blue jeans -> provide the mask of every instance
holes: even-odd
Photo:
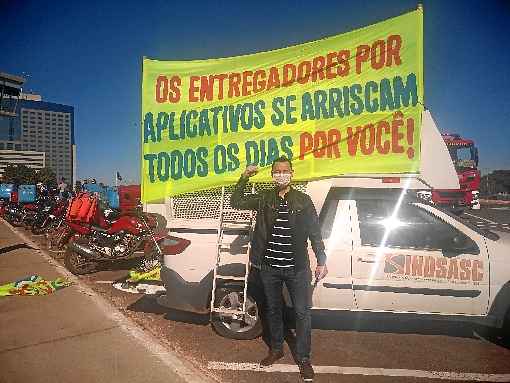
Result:
[[[282,351],[284,339],[283,308],[282,291],[284,282],[288,290],[294,307],[296,319],[296,355],[298,362],[304,361],[310,359],[311,342],[311,326],[310,299],[311,273],[309,269],[296,272],[293,269],[275,268],[261,270],[260,275],[266,297],[267,311],[267,318],[269,326],[271,341],[271,347],[272,351]]]

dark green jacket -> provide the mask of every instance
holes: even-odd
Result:
[[[309,196],[291,187],[286,197],[289,205],[289,223],[292,229],[293,249],[295,260],[295,270],[299,271],[309,267],[308,250],[307,252],[309,238],[319,265],[324,265],[326,261],[325,247],[322,238],[317,214],[314,206]],[[278,215],[278,197],[276,188],[253,194],[244,195],[244,190],[249,178],[242,176],[236,185],[230,200],[232,208],[244,210],[257,210],[256,222],[251,245],[250,262],[256,267],[262,266],[268,240],[271,235],[274,223]]]

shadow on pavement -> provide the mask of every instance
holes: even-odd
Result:
[[[140,299],[133,303],[128,306],[127,309],[134,312],[139,312],[157,314],[162,315],[167,313],[167,309],[163,307],[156,302],[156,297],[149,295],[143,295]]]
[[[200,314],[170,309],[159,305],[156,300],[158,296],[150,295],[144,295],[137,301],[127,307],[128,310],[136,312],[142,312],[163,315],[164,319],[180,322],[199,325],[209,325],[209,314]]]
[[[0,254],[8,253],[9,252],[20,249],[32,249],[32,250],[36,249],[30,246],[25,243],[21,243],[23,244],[17,244],[0,248]]]
[[[129,270],[134,269],[139,266],[140,260],[139,258],[134,258],[136,259],[131,259],[117,260],[110,262],[101,262],[99,268],[97,268],[101,271],[108,271]]]
[[[168,310],[164,318],[169,320],[182,322],[184,323],[200,325],[205,326],[209,325],[210,321],[210,314],[199,314],[187,312],[176,310],[168,309]]]
[[[387,333],[402,334],[433,335],[440,335],[465,338],[472,338],[481,339],[497,345],[503,347],[510,349],[510,344],[504,342],[498,335],[496,330],[479,325],[462,322],[454,322],[441,320],[408,318],[396,317],[391,314],[370,314],[369,318],[366,313],[362,316],[357,313],[331,313],[318,311],[313,313],[312,318],[312,325],[313,329],[332,330]]]

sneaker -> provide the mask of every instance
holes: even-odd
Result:
[[[311,361],[305,360],[299,364],[299,368],[300,374],[304,382],[312,382],[315,374],[312,366],[310,362]]]
[[[283,351],[270,351],[268,355],[260,362],[260,366],[263,367],[271,366],[273,364],[278,360],[282,358],[283,358],[284,354]]]

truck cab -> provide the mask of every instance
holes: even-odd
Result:
[[[436,189],[432,190],[431,198],[433,202],[439,205],[461,208],[480,208],[479,202],[480,172],[478,168],[479,157],[477,148],[472,140],[463,138],[457,134],[441,134],[444,140],[450,154],[451,158],[459,179],[459,189]]]

